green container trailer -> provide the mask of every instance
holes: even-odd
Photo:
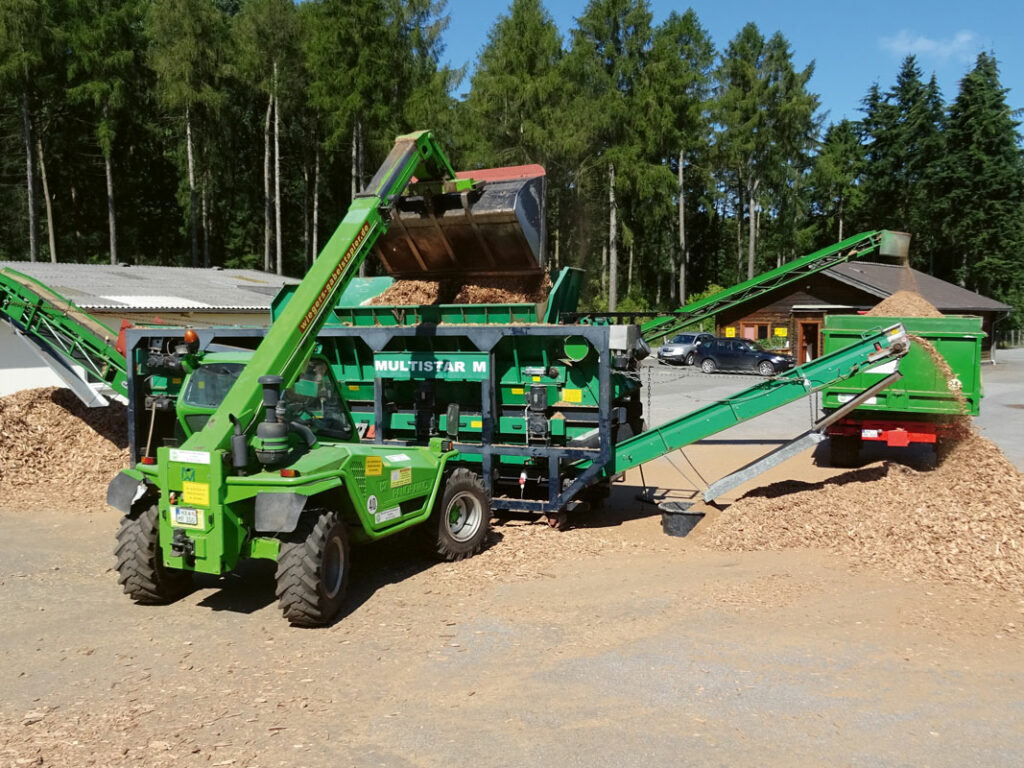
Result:
[[[916,443],[933,444],[938,452],[961,416],[976,416],[979,412],[982,389],[980,365],[983,333],[981,318],[965,316],[887,318],[862,315],[834,315],[826,317],[823,333],[825,355],[836,351],[893,322],[902,322],[911,338],[926,341],[949,367],[948,371],[934,360],[926,344],[914,343],[898,367],[902,379],[875,395],[829,427],[832,463],[837,466],[855,466],[863,442],[883,442],[889,446],[903,447]],[[827,413],[835,412],[890,371],[884,365],[822,390],[822,406]]]

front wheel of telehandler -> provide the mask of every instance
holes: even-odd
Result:
[[[283,616],[294,626],[317,626],[327,624],[338,615],[342,607],[348,582],[349,568],[349,538],[346,524],[337,512],[325,509],[314,509],[304,515],[295,531],[282,537],[276,572],[276,593]]]
[[[423,526],[429,548],[433,554],[446,561],[456,561],[478,554],[484,546],[490,523],[490,497],[480,477],[467,469],[458,467],[449,477],[443,493],[430,518]]]
[[[191,587],[192,581],[190,572],[166,568],[163,563],[162,552],[159,545],[159,510],[157,504],[152,504],[140,513],[123,517],[117,535],[117,545],[115,551],[117,562],[118,582],[123,586],[124,592],[137,602],[143,604],[161,604],[171,602],[186,594]]]

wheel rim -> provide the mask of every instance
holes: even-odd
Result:
[[[703,372],[709,373],[714,370],[714,363],[709,360],[705,360],[701,365]]]
[[[450,501],[446,511],[446,518],[449,532],[453,539],[460,542],[467,541],[472,538],[479,528],[483,515],[482,505],[475,495],[467,491],[458,492]]]
[[[335,598],[340,591],[344,580],[344,553],[342,541],[336,536],[329,540],[323,556],[322,579],[325,593],[328,598]]]
[[[686,364],[693,366],[695,359],[695,354],[693,353],[689,353],[686,358]]]
[[[759,372],[764,376],[769,376],[773,374],[774,370],[770,363],[762,363],[759,367]]]

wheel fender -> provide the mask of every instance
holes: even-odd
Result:
[[[287,492],[283,493],[273,493],[261,492],[256,495],[255,501],[254,522],[257,532],[289,533],[295,530],[303,510],[310,496],[304,494]]]
[[[108,485],[106,503],[110,506],[120,511],[126,516],[131,514],[133,506],[146,492],[148,487],[141,477],[129,471],[122,471],[115,476]]]
[[[290,533],[296,530],[300,518],[310,498],[324,492],[342,486],[340,478],[333,478],[290,491],[269,492],[263,491],[256,493],[254,505],[254,525],[257,532],[268,533]]]

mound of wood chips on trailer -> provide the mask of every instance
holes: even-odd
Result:
[[[7,506],[43,506],[75,512],[105,509],[106,488],[111,478],[128,463],[126,407],[113,401],[107,408],[87,408],[67,389],[43,388],[24,391],[0,398],[0,504]]]
[[[385,291],[370,301],[369,305],[413,306],[443,304],[491,304],[538,303],[545,300],[552,285],[546,274],[541,276],[535,275],[491,277],[481,277],[464,281],[449,279],[435,281],[427,280],[397,280]]]
[[[777,550],[791,548],[824,548],[850,556],[852,560],[912,578],[928,578],[1017,591],[1024,591],[1024,476],[1002,453],[998,447],[975,431],[968,416],[959,421],[957,439],[940,465],[932,471],[921,472],[890,462],[839,475],[819,485],[788,481],[751,491],[710,523],[704,539],[716,548],[730,550]],[[880,317],[942,317],[939,311],[916,293],[899,290],[867,314]],[[948,365],[926,341],[914,338],[912,343],[921,344],[950,378]]]

